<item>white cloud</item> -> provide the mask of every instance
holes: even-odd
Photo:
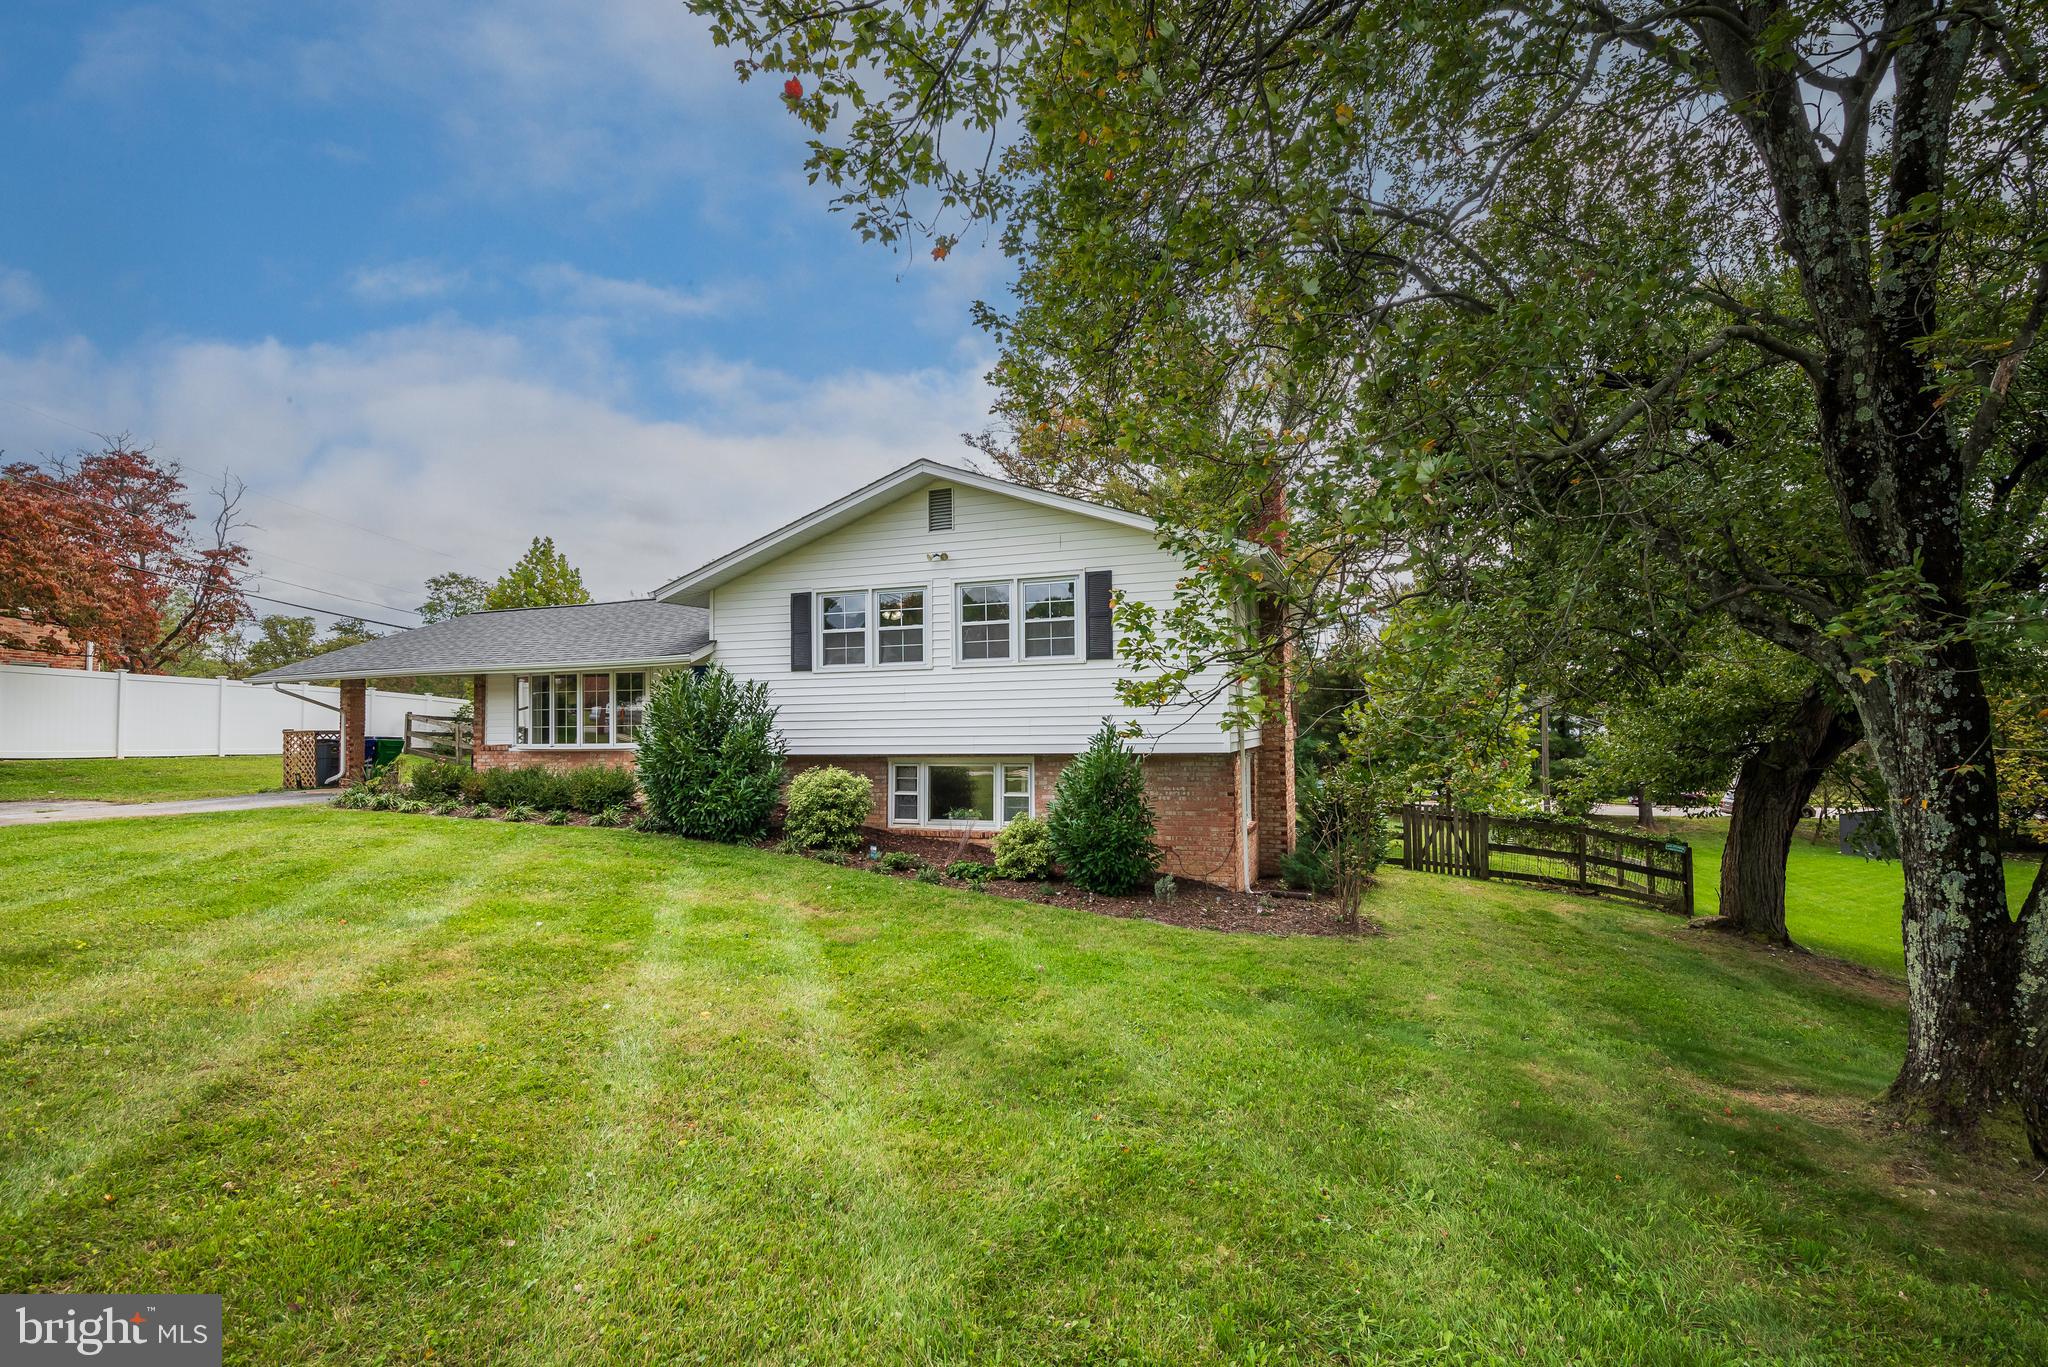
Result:
[[[530,268],[525,274],[526,283],[538,293],[570,309],[587,313],[622,316],[699,317],[720,311],[734,292],[729,288],[693,292],[651,282],[594,275],[562,262]]]
[[[512,561],[533,535],[554,535],[600,597],[635,595],[918,456],[960,463],[968,454],[958,436],[983,424],[988,399],[976,364],[945,371],[848,371],[813,382],[708,358],[676,370],[681,396],[664,415],[642,411],[619,395],[616,360],[596,341],[565,349],[554,339],[442,322],[369,334],[332,346],[178,340],[111,357],[77,339],[30,354],[0,353],[0,396],[20,396],[48,416],[0,405],[0,448],[23,454],[91,444],[81,431],[129,431],[183,466],[196,486],[227,466],[250,484],[251,544],[292,558],[276,574],[410,607],[387,590],[453,567],[491,575]],[[344,525],[380,527],[392,541]]]
[[[359,268],[350,274],[349,283],[350,292],[361,301],[374,304],[413,302],[444,297],[467,285],[469,277],[467,271],[447,268],[423,259],[412,259]]]
[[[46,302],[44,295],[35,277],[26,270],[0,265],[0,323],[40,311]]]

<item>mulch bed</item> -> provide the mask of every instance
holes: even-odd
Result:
[[[1143,919],[1174,926],[1235,933],[1338,936],[1356,934],[1340,924],[1332,899],[1311,898],[1271,883],[1246,893],[1198,880],[1177,879],[1177,893],[1171,901],[1159,901],[1148,891],[1134,895],[1109,896],[1093,893],[1064,882],[1033,882],[990,878],[977,886],[980,890],[996,896],[1082,910],[1123,919]],[[870,866],[866,848],[911,853],[942,870],[958,859],[994,863],[987,840],[969,840],[963,849],[959,838],[912,834],[864,826],[857,863],[884,878],[915,879],[914,872],[892,873]],[[448,815],[503,820],[503,809],[464,805]],[[593,817],[571,812],[558,821],[535,821],[529,824],[591,826]],[[757,841],[757,848],[779,850],[778,839]],[[948,877],[945,885],[964,888],[978,885]]]
[[[1178,892],[1171,901],[1158,901],[1148,892],[1124,896],[1104,896],[1064,883],[988,879],[979,888],[992,895],[1076,909],[1124,919],[1143,919],[1175,926],[1228,932],[1282,935],[1351,935],[1337,920],[1334,902],[1327,899],[1310,899],[1269,887],[1244,893],[1202,881],[1177,878]],[[957,859],[994,862],[985,840],[969,840],[963,853],[960,839],[865,827],[858,862],[867,866],[866,848],[912,853],[942,870]],[[873,869],[877,876],[912,879],[913,873],[895,874]],[[970,886],[948,878],[949,885]]]

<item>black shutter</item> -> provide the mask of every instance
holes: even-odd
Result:
[[[812,670],[811,595],[808,591],[791,594],[790,605],[790,666],[793,671],[808,671]]]
[[[1115,653],[1111,603],[1112,573],[1105,571],[1087,571],[1084,576],[1084,601],[1087,659],[1113,659]]]

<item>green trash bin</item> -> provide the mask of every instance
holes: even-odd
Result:
[[[388,765],[395,761],[404,751],[404,742],[402,738],[390,737],[375,737],[374,763],[380,766]]]

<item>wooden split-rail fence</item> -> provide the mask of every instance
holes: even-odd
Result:
[[[1412,805],[1402,810],[1403,866],[1412,870],[1480,879],[1521,881],[1630,899],[1689,917],[1695,912],[1692,851],[1688,844],[1544,817],[1499,816]]]
[[[470,720],[408,712],[405,718],[404,751],[409,754],[448,759],[463,758],[472,751],[473,724]]]

